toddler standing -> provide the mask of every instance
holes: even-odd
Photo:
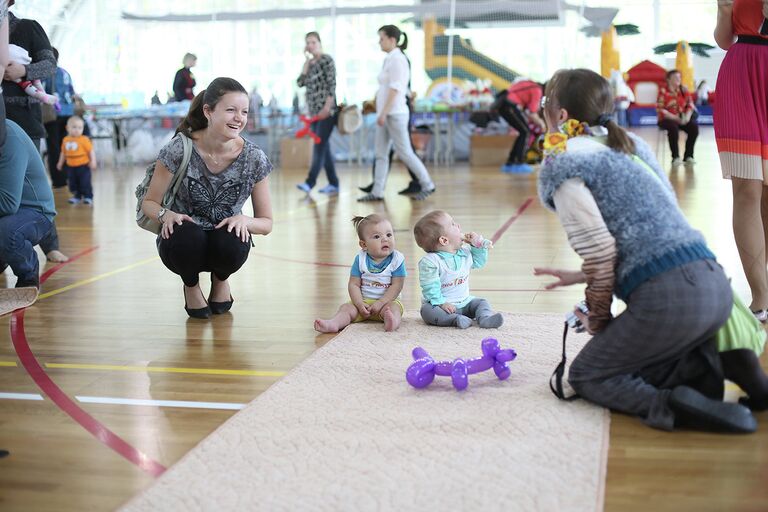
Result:
[[[460,227],[446,211],[436,210],[425,214],[415,225],[414,233],[417,244],[428,253],[419,262],[419,279],[422,290],[423,300],[421,315],[427,324],[441,326],[455,326],[462,329],[470,327],[474,317],[481,328],[498,328],[503,324],[503,316],[499,313],[493,313],[487,300],[470,295],[468,282],[470,270],[483,267],[487,261],[489,242],[476,233],[472,232],[462,235]]]
[[[385,331],[391,332],[399,327],[405,309],[399,299],[406,273],[403,254],[395,249],[394,231],[389,220],[378,214],[372,214],[365,217],[356,217],[352,219],[357,231],[361,248],[352,265],[348,286],[351,302],[342,304],[334,317],[328,320],[317,319],[314,323],[315,330],[326,333],[337,332],[353,322],[368,320],[384,321]]]
[[[91,141],[88,137],[83,135],[84,121],[80,116],[72,116],[67,121],[66,128],[68,135],[63,138],[60,156],[56,167],[60,171],[65,167],[68,175],[70,192],[74,195],[67,201],[71,204],[78,204],[81,200],[84,204],[93,205],[93,194],[91,180],[91,170],[96,169],[96,162],[95,155]]]

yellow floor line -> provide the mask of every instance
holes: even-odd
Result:
[[[12,361],[0,361],[0,367],[16,367],[17,365],[17,363]]]
[[[154,261],[159,260],[159,256],[154,256],[120,268],[83,280],[74,283],[39,295],[38,300],[41,300],[70,290],[111,276],[137,267]]]
[[[73,369],[96,370],[128,371],[145,373],[149,372],[166,373],[175,373],[198,374],[221,375],[253,376],[262,377],[280,377],[286,374],[284,371],[244,370],[211,369],[199,368],[152,367],[142,366],[134,366],[112,365],[61,363],[47,363],[45,366],[52,369]]]

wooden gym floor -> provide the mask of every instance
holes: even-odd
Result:
[[[242,407],[333,336],[314,333],[312,323],[317,316],[329,317],[346,297],[349,266],[358,248],[350,219],[353,215],[379,211],[390,215],[410,272],[404,292],[404,303],[413,312],[420,304],[415,265],[422,253],[413,240],[410,228],[421,214],[436,207],[450,211],[465,229],[500,237],[485,269],[473,272],[472,289],[500,311],[565,312],[582,297],[580,289],[543,291],[546,280],[531,276],[534,265],[578,267],[579,259],[570,249],[555,216],[538,204],[535,176],[504,176],[496,168],[438,167],[429,165],[439,192],[419,204],[395,193],[406,185],[406,174],[396,165],[389,180],[386,203],[359,205],[357,186],[368,183],[371,169],[339,164],[342,194],[329,198],[315,192],[308,198],[295,189],[305,171],[279,170],[272,175],[275,226],[272,234],[258,239],[244,268],[231,280],[235,302],[232,313],[201,322],[186,318],[179,279],[166,270],[157,258],[152,236],[134,225],[134,189],[143,174],[143,166],[98,169],[94,174],[95,207],[67,205],[67,192],[56,190],[61,249],[74,259],[63,266],[47,264],[41,300],[22,314],[0,317],[0,447],[11,453],[0,461],[0,506],[1,510],[52,511],[112,510],[143,488]],[[728,436],[686,432],[668,433],[651,430],[637,420],[614,413],[612,420],[605,510],[768,510],[768,415],[760,414],[761,430],[752,436]],[[682,207],[694,226],[703,231],[743,298],[749,295],[732,237],[730,183],[721,179],[712,128],[702,128],[695,167],[669,170]],[[654,146],[660,142],[655,127],[638,131]],[[0,286],[13,286],[9,272],[0,277]],[[659,147],[657,152],[668,165],[669,150]]]

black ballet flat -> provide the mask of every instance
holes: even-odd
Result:
[[[207,306],[203,308],[195,309],[191,309],[185,306],[185,310],[189,316],[189,317],[199,319],[208,319],[211,315],[212,311],[210,307]]]
[[[365,193],[369,193],[372,191],[373,187],[374,184],[372,182],[370,185],[358,187],[359,189],[360,190]]]
[[[209,300],[209,304],[210,310],[213,314],[222,314],[228,312],[231,308],[233,304],[234,300],[230,294],[230,300],[223,302],[215,302]]]
[[[187,307],[186,298],[185,294],[185,304],[184,308],[187,313],[191,318],[202,319],[208,319],[211,315],[212,311],[210,306],[208,305],[202,308],[195,309],[191,309]],[[184,294],[184,287],[183,292]]]

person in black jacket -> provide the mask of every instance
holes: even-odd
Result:
[[[183,68],[179,69],[176,73],[173,84],[174,100],[175,101],[193,100],[195,96],[193,90],[196,84],[196,81],[190,68],[196,65],[197,58],[194,54],[186,53],[183,59]]]
[[[11,61],[5,69],[2,84],[2,94],[6,111],[6,118],[17,123],[30,138],[36,147],[40,150],[40,141],[47,133],[42,121],[42,114],[39,101],[27,95],[13,80],[23,78],[27,80],[44,79],[54,77],[57,64],[47,34],[37,21],[29,19],[20,19],[8,12],[9,42],[27,50],[33,62],[26,66]],[[55,224],[53,228],[40,244],[49,261],[60,262],[68,260],[67,256],[59,251],[58,233]],[[14,4],[14,0],[8,0],[8,8]],[[49,173],[55,173],[56,169],[49,169]]]

